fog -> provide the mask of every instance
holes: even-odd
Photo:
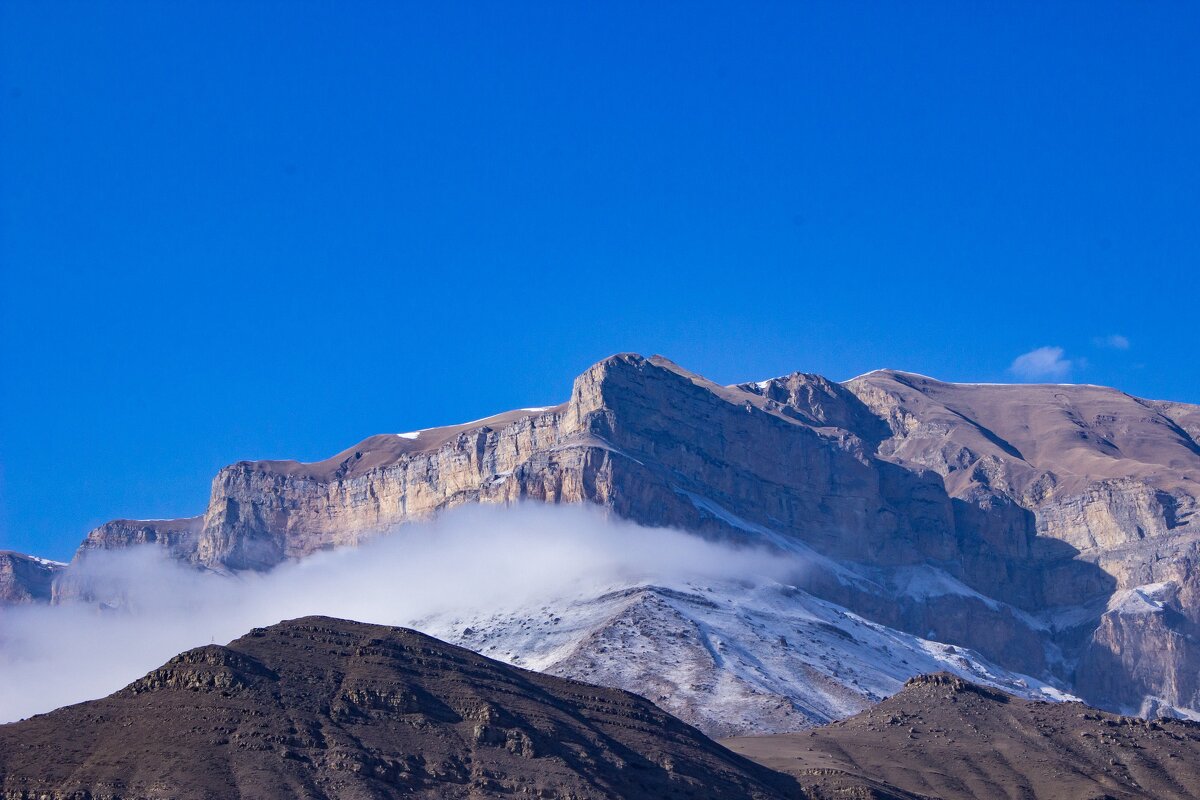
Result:
[[[676,531],[638,527],[583,507],[526,506],[502,509],[471,507],[450,512],[431,523],[408,525],[356,547],[321,553],[267,572],[224,576],[200,572],[168,560],[152,547],[94,554],[83,567],[88,578],[124,597],[118,608],[102,610],[92,603],[0,609],[0,723],[69,704],[110,694],[186,649],[208,643],[227,643],[254,627],[311,614],[414,627],[421,618],[462,610],[518,608],[536,600],[546,602],[642,583],[677,584],[685,581],[769,578],[783,581],[800,566],[796,561],[765,550],[733,547]]]

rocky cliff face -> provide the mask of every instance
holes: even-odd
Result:
[[[0,606],[44,602],[51,598],[53,581],[66,565],[10,551],[0,551]]]
[[[465,426],[394,436],[375,436],[323,463],[243,462],[221,470],[214,482],[212,498],[190,559],[212,568],[262,568],[325,548],[347,544],[399,524],[468,502],[501,503],[523,500],[599,503],[639,523],[746,536],[758,526],[796,537],[834,557],[891,564],[953,559],[957,553],[952,505],[940,483],[871,457],[871,447],[855,431],[817,424],[768,399],[740,389],[717,386],[662,359],[619,356],[596,365],[576,381],[570,402],[553,408],[510,413]]]
[[[1066,611],[1066,607],[1087,605],[1078,580],[1064,580],[1056,570],[1041,602],[1023,603],[1014,595],[1009,600],[1041,615],[1078,662],[1074,677],[1077,691],[1093,702],[1130,711],[1151,710],[1161,705],[1200,709],[1200,519],[1196,515],[1200,486],[1199,407],[1144,400],[1107,388],[1092,386],[988,386],[947,384],[920,376],[881,370],[845,384],[891,429],[878,451],[879,457],[910,469],[929,469],[941,476],[950,495],[975,504],[1011,504],[1032,513],[1039,540],[1070,553],[1072,565],[1092,565],[1099,571],[1073,576],[1096,580],[1111,598],[1099,619]],[[1057,605],[1064,611],[1046,613]]]
[[[520,410],[455,427],[374,436],[323,462],[240,462],[218,473],[203,517],[169,522],[111,523],[90,534],[77,559],[96,549],[150,542],[187,561],[214,570],[266,569],[284,560],[343,545],[466,503],[593,503],[636,522],[772,544],[813,553],[817,567],[802,588],[877,622],[941,642],[967,647],[1008,668],[1063,681],[1108,707],[1200,708],[1191,675],[1199,669],[1193,645],[1199,613],[1196,504],[1200,491],[1200,414],[1194,406],[1138,400],[1115,390],[1084,386],[967,386],[882,370],[842,384],[801,373],[752,384],[722,387],[658,358],[620,355],[596,364],[576,380],[568,403],[548,408]],[[1169,583],[1159,614],[1129,614],[1110,602],[1117,592]],[[61,598],[87,595],[68,575],[59,580]]]

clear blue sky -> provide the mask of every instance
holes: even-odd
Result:
[[[1196,305],[1200,292],[1200,6],[1194,3],[566,3],[65,3],[7,0],[0,5],[0,354],[0,546],[65,558],[90,527],[114,517],[170,517],[202,512],[213,472],[238,458],[322,458],[372,433],[411,430],[566,399],[573,375],[613,351],[659,353],[726,383],[805,369],[841,379],[885,365],[954,380],[1058,379],[1114,385],[1138,395],[1200,402]]]

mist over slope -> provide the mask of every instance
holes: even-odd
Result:
[[[638,692],[711,734],[793,730],[852,714],[896,690],[913,674],[945,668],[1019,692],[1059,696],[1039,682],[999,668],[969,650],[927,641],[870,622],[795,588],[809,572],[826,567],[801,553],[714,541],[664,528],[644,528],[588,507],[550,507],[528,504],[506,509],[462,508],[428,523],[403,526],[362,544],[322,553],[263,572],[224,574],[195,571],[150,546],[90,554],[76,565],[76,577],[103,601],[0,609],[0,722],[111,693],[182,649],[228,641],[250,628],[313,614],[416,628],[512,664]]]
[[[183,649],[213,642],[224,643],[253,627],[313,614],[394,625],[435,615],[464,613],[480,609],[518,609],[536,600],[593,593],[647,581],[781,579],[804,565],[760,550],[737,549],[666,529],[646,529],[582,509],[552,509],[528,506],[507,511],[464,509],[427,524],[406,526],[357,547],[327,552],[262,573],[241,573],[231,576],[197,572],[148,547],[92,554],[79,568],[98,594],[118,601],[0,609],[0,720],[6,721],[108,693]]]

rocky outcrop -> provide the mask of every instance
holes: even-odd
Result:
[[[767,766],[794,775],[809,795],[820,800],[851,797],[957,800],[1010,797],[1034,800],[1195,800],[1200,797],[1200,723],[1176,720],[1152,721],[1105,713],[1076,702],[1033,702],[944,673],[914,677],[897,694],[858,715],[805,733],[725,739],[726,746]]]
[[[105,524],[90,532],[78,549],[77,557],[82,557],[92,552],[103,550],[121,549],[134,546],[149,545],[160,548],[172,557],[182,559],[190,558],[196,551],[198,535],[203,526],[204,517],[198,516],[189,518],[172,520],[116,520]]]
[[[875,460],[859,435],[844,429],[813,425],[779,404],[744,391],[717,386],[662,360],[620,355],[597,365],[577,379],[570,402],[552,408],[513,412],[467,425],[406,434],[374,436],[322,463],[242,462],[223,469],[214,480],[210,504],[197,533],[154,539],[155,528],[142,537],[172,548],[189,560],[211,568],[260,569],[330,547],[352,544],[397,525],[466,503],[508,503],[520,500],[601,504],[636,522],[737,536],[759,535],[756,526],[794,535],[834,556],[884,563],[919,563],[928,558],[947,560],[956,556],[953,510],[939,484]],[[90,534],[85,550],[136,542],[129,523],[113,523]]]
[[[1108,607],[1114,593],[1153,583],[1174,583],[1161,628],[1190,642],[1200,610],[1197,559],[1200,450],[1194,438],[1200,416],[1192,406],[1138,400],[1115,390],[1086,386],[970,386],[890,371],[872,373],[842,384],[804,373],[733,387],[719,386],[666,360],[625,354],[601,361],[576,379],[569,401],[549,408],[518,410],[460,426],[373,436],[323,462],[260,461],[236,463],[217,474],[204,516],[166,523],[111,523],[90,534],[77,559],[95,550],[149,542],[199,567],[221,571],[260,569],[329,548],[351,544],[458,505],[531,502],[596,504],[632,521],[802,550],[817,557],[803,589],[885,625],[978,652],[1008,668],[1068,684],[1112,664],[1111,683],[1088,678],[1080,683],[1111,707],[1138,708],[1149,695],[1164,707],[1196,708],[1183,672],[1199,669],[1188,646],[1170,645],[1156,627],[1137,640],[1145,652],[1136,670],[1114,650],[1143,619],[1111,626],[1124,612]],[[68,574],[59,580],[61,598],[88,595]]]
[[[16,605],[50,601],[54,579],[67,565],[10,551],[0,551],[0,605]]]

